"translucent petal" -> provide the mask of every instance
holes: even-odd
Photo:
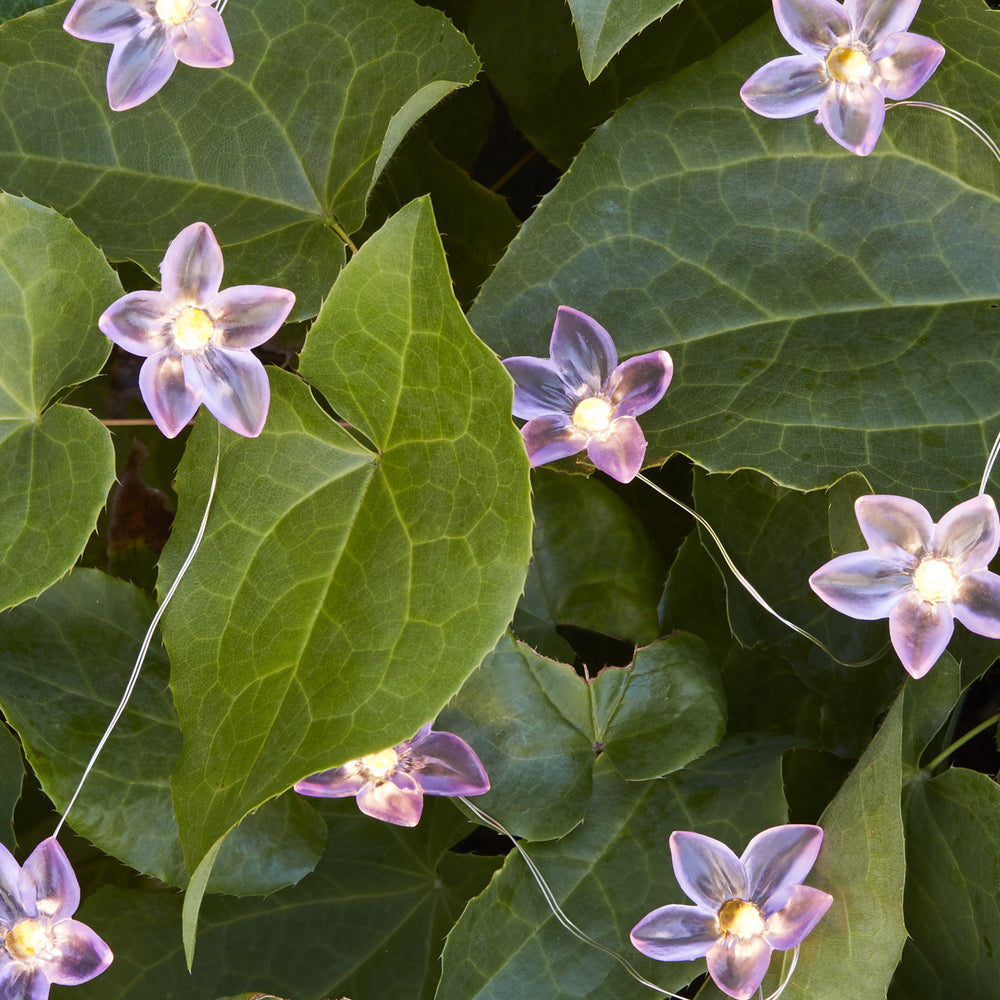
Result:
[[[126,40],[136,33],[148,19],[143,17],[133,0],[76,0],[66,17],[63,26],[68,33],[78,38],[95,42],[114,43]]]
[[[369,782],[357,796],[358,805],[362,812],[374,818],[397,825],[412,827],[418,824],[422,810],[423,800],[422,792],[416,781],[408,775],[395,772],[388,779],[377,784]]]
[[[813,54],[825,59],[827,52],[837,45],[850,39],[851,29],[848,18],[842,6],[835,0],[773,0],[774,12],[779,31],[792,47],[802,54]]]
[[[867,155],[873,150],[883,126],[885,111],[883,94],[870,82],[863,80],[853,84],[835,84],[829,87],[826,94],[820,104],[817,118],[832,138],[847,149],[859,155]]]
[[[745,871],[740,861],[726,845],[710,837],[687,831],[676,831],[670,835],[670,846],[675,876],[682,889],[695,903],[714,914],[725,901],[734,898],[746,899],[747,891]]]
[[[817,826],[802,824],[788,824],[764,830],[753,838],[740,859],[747,873],[749,900],[764,908],[769,900],[778,890],[801,883],[812,868],[823,841],[823,830]]]
[[[855,39],[872,48],[889,34],[906,31],[915,16],[921,0],[844,0],[844,7],[854,27]]]
[[[912,571],[918,561],[912,556],[904,563],[907,554],[901,553],[899,560],[892,560],[871,551],[865,551],[837,556],[809,576],[809,585],[824,602],[841,613],[860,620],[875,620],[888,617],[892,610],[912,586]]]
[[[988,495],[981,495],[957,505],[944,515],[934,529],[931,549],[935,555],[949,559],[956,574],[960,577],[966,573],[986,568],[1000,547],[1000,518],[993,498]]]
[[[539,416],[529,421],[521,430],[532,467],[572,455],[583,449],[587,443],[587,435],[575,428],[567,415]]]
[[[412,750],[417,767],[413,775],[426,794],[449,796],[482,794],[490,789],[489,780],[479,758],[468,744],[456,735],[444,732],[430,732]]]
[[[673,362],[668,352],[661,350],[632,358],[617,366],[610,376],[607,388],[606,397],[613,406],[616,417],[639,415],[647,411],[660,401],[668,388],[673,374]]]
[[[211,228],[205,222],[196,222],[183,229],[171,242],[160,265],[162,291],[176,306],[189,305],[203,306],[217,295],[223,277],[224,265],[222,252]]]
[[[897,605],[889,616],[890,636],[893,646],[905,669],[915,678],[923,677],[938,660],[950,641],[954,627],[953,615],[946,602],[933,604],[922,599],[915,591],[911,591]]]
[[[632,930],[630,935],[632,943],[643,954],[660,961],[686,961],[704,957],[712,945],[720,937],[715,915],[707,912],[699,907],[673,904],[656,909],[645,916]]]
[[[40,967],[51,982],[62,985],[78,985],[96,977],[109,966],[113,958],[110,948],[90,927],[76,920],[68,919],[57,922],[51,929],[57,951],[57,955],[40,963]]]
[[[581,397],[567,386],[551,360],[525,356],[507,358],[503,363],[515,383],[512,413],[517,418],[527,420],[556,413],[571,414]]]
[[[38,844],[23,866],[23,871],[29,875],[35,887],[37,913],[57,921],[74,914],[80,903],[80,891],[77,879],[70,863],[63,849],[53,837],[49,837]]]
[[[798,55],[778,58],[764,65],[749,78],[740,90],[740,97],[750,109],[763,116],[776,119],[785,119],[816,111],[830,84],[826,76],[823,63],[812,56]]]
[[[173,37],[173,51],[178,60],[190,66],[204,68],[219,68],[231,65],[235,59],[230,40],[222,18],[217,10],[208,6],[201,6],[190,19],[177,29]]]
[[[196,365],[203,382],[203,401],[208,410],[224,425],[246,437],[257,437],[263,428],[268,411],[270,394],[268,378],[261,362],[249,351],[232,351],[208,345],[200,354],[185,356],[184,363],[186,374]]]
[[[213,298],[205,307],[215,326],[213,342],[223,348],[248,350],[264,343],[275,334],[287,317],[295,303],[295,295],[286,289],[259,285],[242,285],[225,289]]]
[[[613,340],[604,328],[591,317],[567,306],[559,306],[550,343],[550,353],[552,362],[571,392],[576,389],[578,399],[591,395],[600,395],[617,363],[617,353]]]
[[[367,783],[367,779],[360,773],[359,762],[355,761],[349,764],[319,772],[297,782],[294,786],[295,791],[308,796],[336,798],[355,796]]]
[[[893,495],[867,495],[858,498],[855,503],[855,510],[861,531],[870,548],[877,551],[897,549],[918,556],[931,547],[934,531],[934,524],[929,514],[922,505],[911,499]]]
[[[0,996],[5,1000],[48,1000],[50,981],[39,968],[28,966],[18,962],[11,961],[5,952],[0,952]]]
[[[910,97],[918,91],[934,72],[945,55],[945,47],[936,41],[921,35],[903,32],[889,37],[871,53],[877,75],[877,86],[886,97],[895,100],[902,100]]]
[[[186,379],[181,357],[164,352],[148,358],[142,365],[139,375],[139,385],[142,396],[153,419],[161,431],[169,438],[175,437],[194,415],[201,403],[203,389],[200,378],[192,384]]]
[[[640,471],[647,446],[642,430],[634,417],[624,416],[613,420],[606,435],[602,437],[592,436],[587,445],[588,458],[599,469],[618,481],[624,483],[630,482]]]
[[[174,310],[168,298],[160,292],[143,290],[129,293],[115,301],[100,317],[98,325],[102,332],[117,345],[136,355],[147,357],[171,345],[173,338],[168,331]]]
[[[110,107],[116,111],[128,110],[141,104],[158,92],[170,77],[177,63],[165,31],[159,21],[153,21],[150,27],[115,45],[109,63],[107,74],[107,89]]]
[[[818,889],[797,885],[792,888],[787,900],[781,908],[767,916],[764,938],[774,949],[783,951],[795,947],[809,934],[833,902],[832,896]]]
[[[968,630],[990,638],[1000,639],[1000,577],[985,569],[963,576],[950,603],[952,612]]]
[[[723,992],[737,1000],[749,1000],[757,990],[767,971],[772,951],[771,946],[760,936],[744,939],[731,935],[717,941],[710,949],[706,957],[709,973],[714,982]]]
[[[19,887],[21,868],[7,848],[0,844],[0,925],[8,926],[26,913]],[[31,885],[30,902],[33,908],[34,899],[34,886]],[[33,909],[30,915],[35,915]]]

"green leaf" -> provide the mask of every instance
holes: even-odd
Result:
[[[906,805],[906,880],[905,915],[909,939],[887,996],[892,1000],[908,1000],[915,995],[928,1000],[966,1000],[970,997],[990,996],[1000,978],[1000,901],[997,890],[997,874],[1000,869],[1000,787],[986,775],[953,767],[933,779],[911,783]]]
[[[421,200],[401,211],[353,257],[326,301],[301,357],[300,371],[373,447],[363,447],[318,406],[307,385],[287,373],[271,369],[272,399],[267,426],[257,440],[224,435],[218,492],[203,545],[163,622],[172,664],[171,680],[186,742],[171,785],[187,861],[193,869],[216,840],[250,810],[305,776],[408,738],[441,708],[495,643],[510,617],[524,579],[530,538],[527,460],[521,439],[510,421],[511,387],[503,368],[471,332],[454,298],[429,203]],[[164,581],[173,577],[202,517],[216,445],[215,426],[203,420],[196,426],[178,474],[179,516],[162,564]]]
[[[582,64],[588,81],[593,81],[625,43],[649,24],[677,5],[681,0],[590,0],[567,0],[572,13],[580,46]]]
[[[67,387],[97,375],[110,351],[110,344],[96,328],[98,316],[122,289],[100,252],[66,219],[27,200],[0,193],[0,321],[3,327],[3,354],[0,360],[0,465],[4,479],[4,501],[0,522],[0,610],[35,596],[72,568],[93,529],[114,477],[113,450],[108,432],[92,415],[81,409],[52,403]]]
[[[651,642],[659,636],[657,605],[663,586],[664,570],[660,556],[639,519],[615,493],[597,479],[563,475],[542,468],[532,474],[534,526],[533,537],[533,560],[525,585],[525,593],[514,616],[514,630],[523,640],[551,643],[556,625],[575,625],[642,644]],[[546,645],[542,652],[558,652],[559,646]]]
[[[995,306],[1000,295],[1000,272],[980,249],[1000,243],[997,165],[970,135],[940,116],[909,107],[890,112],[882,138],[872,156],[858,158],[836,145],[808,114],[797,120],[762,120],[739,103],[738,88],[762,63],[789,52],[770,14],[716,54],[628,103],[588,141],[578,159],[523,228],[484,286],[469,320],[500,355],[544,355],[556,308],[567,303],[592,315],[612,333],[622,357],[667,347],[676,365],[672,384],[662,403],[639,419],[651,444],[645,461],[652,466],[679,450],[713,472],[754,467],[783,485],[804,489],[827,485],[858,468],[878,491],[911,495],[944,509],[978,481],[1000,410]],[[975,94],[989,91],[1000,46],[1000,21],[974,6],[934,0],[923,5],[914,30],[937,27],[949,54],[949,71],[937,74],[919,96],[951,107],[977,107]],[[986,114],[979,123],[995,133],[999,123]]]
[[[679,769],[714,746],[724,734],[725,712],[717,671],[702,641],[680,632],[638,651],[631,667],[608,667],[588,684],[567,665],[541,658],[528,647],[505,636],[440,716],[439,726],[462,736],[474,747],[491,778],[491,791],[476,802],[520,836],[536,841],[566,835],[583,817],[590,796],[595,758],[610,763],[627,779],[644,779]]]
[[[391,1000],[432,1000],[439,973],[439,956],[444,936],[469,897],[482,889],[496,860],[447,853],[447,848],[471,828],[450,803],[429,799],[417,829],[394,827],[359,814],[353,801],[331,803],[327,811],[331,819],[326,851],[316,870],[296,886],[263,898],[207,897],[203,906],[198,958],[189,976],[179,935],[181,899],[173,893],[104,888],[85,903],[75,917],[91,925],[113,948],[116,960],[102,976],[74,989],[73,996],[83,1000],[136,1000],[143,997],[213,997],[255,990],[297,1000],[349,997]]]
[[[607,764],[598,764],[587,821],[557,843],[528,846],[528,850],[569,918],[602,944],[627,956],[645,977],[677,990],[704,970],[704,962],[660,964],[639,956],[628,942],[628,930],[649,911],[666,903],[688,901],[674,880],[667,843],[671,830],[690,829],[720,839],[739,851],[760,830],[786,821],[786,811],[781,789],[780,741],[751,742],[740,740],[725,743],[694,764],[660,781],[626,782]],[[485,893],[471,902],[448,939],[443,958],[443,974],[436,1000],[491,1000],[524,995],[523,983],[544,983],[546,1000],[647,999],[650,990],[631,979],[610,957],[571,937],[553,916],[522,861],[513,853]]]
[[[363,221],[368,193],[403,135],[417,118],[452,89],[473,81],[479,66],[470,44],[437,13],[406,0],[382,0],[375,9],[365,0],[285,0],[281,3],[233,4],[224,15],[236,57],[232,67],[212,71],[179,65],[170,81],[138,111],[111,112],[104,92],[109,47],[72,38],[61,27],[69,4],[60,4],[0,27],[3,62],[0,74],[0,183],[70,214],[112,259],[134,259],[153,275],[170,240],[188,223],[202,219],[214,227],[227,259],[227,284],[262,282],[291,288],[298,295],[295,317],[313,316],[344,258],[344,245],[336,232],[357,232]]]
[[[783,996],[787,1000],[822,1000],[849,996],[853,1000],[883,1000],[906,937],[902,909],[905,868],[901,805],[901,749],[905,695],[900,695],[854,771],[818,821],[825,834],[822,850],[807,883],[834,895],[832,907],[802,944],[799,963]],[[774,970],[765,982],[765,996],[775,989],[779,980]]]
[[[13,852],[16,841],[13,826],[13,816],[15,807],[21,795],[22,782],[25,774],[20,746],[16,738],[6,729],[0,727],[0,821],[0,842]]]
[[[59,810],[64,810],[96,745],[117,704],[154,611],[153,603],[134,587],[93,570],[78,570],[46,591],[36,600],[7,612],[0,635],[0,687],[4,714],[22,738],[27,756],[43,788]],[[182,742],[167,684],[168,664],[160,644],[153,642],[131,701],[70,813],[69,824],[103,850],[140,871],[181,887],[188,883],[167,783]],[[266,893],[299,880],[314,867],[324,842],[323,824],[300,796],[289,795],[260,809],[227,838],[208,889],[215,892]]]
[[[53,0],[0,0],[0,21],[8,20],[49,3],[53,2]]]

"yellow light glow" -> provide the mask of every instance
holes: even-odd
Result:
[[[192,15],[195,4],[192,0],[156,0],[155,11],[161,21],[173,25],[178,25],[184,22]]]
[[[214,330],[214,325],[207,313],[197,307],[187,307],[181,311],[174,323],[174,337],[176,346],[183,351],[195,351],[204,347],[211,338]]]
[[[717,918],[720,930],[723,934],[730,935],[743,939],[759,936],[763,932],[765,924],[761,912],[757,906],[745,900],[734,898],[726,901],[719,910]]]
[[[945,560],[937,559],[926,559],[918,565],[913,574],[913,585],[922,599],[931,603],[937,603],[949,600],[954,592],[957,582],[957,578],[949,565]]]
[[[397,768],[399,761],[398,755],[393,747],[361,758],[364,767],[373,778],[378,779],[385,778]]]
[[[826,63],[829,75],[838,82],[850,84],[871,78],[873,71],[872,63],[866,52],[860,49],[849,46],[837,46],[830,51]]]
[[[613,409],[608,402],[598,397],[591,397],[583,400],[576,406],[572,418],[573,423],[578,429],[588,433],[600,433],[608,430]]]
[[[33,958],[45,945],[48,937],[48,933],[42,924],[35,920],[27,919],[18,923],[6,931],[4,935],[4,945],[7,951],[12,957],[21,961],[27,961]]]

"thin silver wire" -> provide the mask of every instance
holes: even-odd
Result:
[[[221,429],[220,425],[215,464],[205,511],[193,544],[172,584],[150,623],[117,709],[97,745],[69,802],[54,830],[53,837],[57,837],[80,793],[100,754],[125,710],[134,690],[155,631],[178,586],[193,560],[205,533],[217,483],[221,452]]]
[[[498,821],[480,809],[464,796],[458,796],[459,800],[465,804],[483,823],[509,839],[527,865],[547,904],[559,923],[576,938],[613,958],[639,983],[672,1000],[683,1000],[685,999],[644,978],[623,955],[597,941],[581,929],[564,913],[542,874],[517,839]],[[765,1000],[776,1000],[786,988],[797,963],[799,949],[796,945],[788,974],[775,992]]]
[[[765,600],[734,563],[716,532],[706,519],[682,501],[672,495],[639,472],[636,477],[658,493],[675,504],[695,519],[711,537],[718,549],[726,565],[746,591],[762,608],[787,627],[813,643],[839,664],[849,667],[862,667],[874,662],[881,657],[888,647],[885,646],[872,656],[864,660],[856,662],[846,662],[838,658],[821,640],[782,616]]]
[[[934,110],[941,113],[964,126],[983,142],[1000,164],[1000,148],[990,135],[979,125],[962,113],[948,107],[931,102],[907,100],[890,103],[886,105],[887,109],[895,107],[906,106],[916,107]],[[1000,431],[997,436],[988,457],[978,492],[979,497],[984,494],[994,465],[1000,452]]]
[[[219,13],[221,14],[228,2],[228,0],[216,0],[214,5]]]

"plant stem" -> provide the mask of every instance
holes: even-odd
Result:
[[[1000,712],[992,716],[972,729],[964,735],[952,743],[929,763],[923,770],[930,773],[967,742],[992,725],[1000,721]]]

